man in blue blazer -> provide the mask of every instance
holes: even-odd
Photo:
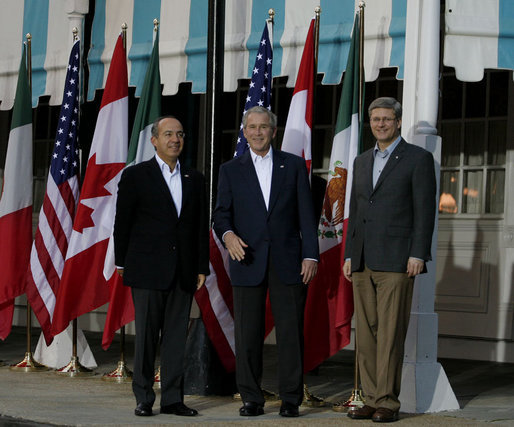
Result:
[[[371,130],[376,139],[375,147],[358,156],[354,163],[348,227],[343,270],[345,277],[353,282],[358,366],[366,403],[364,407],[349,411],[348,416],[355,419],[371,419],[376,422],[397,421],[400,407],[399,397],[405,338],[409,321],[414,279],[416,275],[426,272],[425,262],[431,259],[431,244],[436,210],[436,185],[433,156],[429,152],[402,139],[400,133],[402,110],[400,103],[393,98],[384,97],[374,100],[369,107]]]
[[[266,295],[269,291],[277,338],[279,374],[279,392],[282,403],[279,414],[286,417],[299,416],[298,408],[303,398],[303,319],[307,285],[317,272],[318,249],[317,230],[308,176],[304,159],[291,154],[272,149],[271,143],[276,134],[277,117],[270,111],[261,107],[254,107],[246,112],[243,119],[244,134],[251,148],[245,154],[222,165],[220,169],[217,202],[214,214],[214,229],[217,235],[224,243],[230,255],[230,276],[233,287],[236,354],[236,381],[244,404],[240,411],[241,416],[257,416],[263,413],[264,399],[261,389],[263,344]]]
[[[184,146],[184,133],[182,125],[175,117],[167,116],[158,119],[153,123],[151,141],[157,153],[149,160],[127,168],[123,173],[119,183],[114,230],[115,261],[124,283],[131,288],[135,311],[135,326],[136,332],[133,382],[132,386],[137,402],[135,416],[150,416],[155,398],[154,385],[154,366],[158,345],[160,344],[160,365],[161,383],[160,412],[184,416],[194,416],[198,412],[183,404],[184,351],[192,297],[197,288],[203,285],[209,272],[209,245],[207,200],[205,192],[205,180],[199,172],[181,165],[178,158]]]

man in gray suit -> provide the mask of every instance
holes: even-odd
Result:
[[[371,419],[376,422],[389,422],[398,420],[399,402],[404,345],[410,314],[414,277],[426,271],[425,262],[431,259],[430,251],[435,218],[436,185],[433,156],[424,149],[408,143],[400,136],[402,109],[401,104],[393,98],[384,97],[374,100],[369,107],[371,129],[376,141],[375,147],[358,156],[354,163],[350,210],[343,271],[346,278],[353,283],[357,345],[357,358],[366,405],[361,408],[349,411],[348,416],[354,419]]]

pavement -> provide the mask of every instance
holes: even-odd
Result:
[[[120,346],[115,342],[107,352],[101,349],[101,333],[84,332],[98,365],[91,374],[84,376],[73,376],[58,373],[53,370],[34,372],[12,371],[9,366],[23,360],[27,343],[25,328],[14,327],[9,337],[0,344],[0,361],[4,362],[0,369],[0,426],[157,426],[170,424],[193,426],[270,426],[282,425],[299,426],[327,426],[344,425],[362,427],[374,425],[371,421],[350,420],[345,413],[333,411],[332,404],[344,401],[350,396],[353,386],[353,351],[343,350],[323,363],[316,371],[307,375],[305,381],[311,393],[324,399],[326,407],[301,406],[299,418],[288,419],[278,416],[280,401],[267,401],[265,408],[265,414],[256,418],[242,417],[237,412],[242,403],[229,394],[223,396],[211,394],[207,395],[190,394],[185,396],[185,404],[200,411],[198,416],[190,418],[158,414],[158,394],[153,417],[136,417],[133,413],[135,405],[130,382],[119,383],[102,379],[103,374],[115,369],[120,358]],[[480,426],[488,424],[503,426],[514,426],[514,364],[448,359],[438,360],[444,368],[460,405],[461,410],[422,414],[400,413],[400,420],[394,425],[415,426]],[[263,389],[276,391],[276,347],[266,344]],[[126,365],[130,368],[133,358],[133,337],[128,336],[125,352]],[[39,329],[33,328],[32,341],[35,345],[39,336]]]

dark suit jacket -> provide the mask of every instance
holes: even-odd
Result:
[[[354,163],[350,210],[345,252],[345,259],[351,258],[352,271],[362,270],[364,263],[371,269],[377,271],[406,272],[408,257],[415,257],[426,261],[431,259],[431,244],[434,225],[436,204],[436,185],[433,156],[429,152],[402,139],[396,148],[392,153],[374,188],[372,183],[373,165],[373,149],[367,151],[356,158]]]
[[[115,254],[115,262],[117,266],[124,267],[124,284],[132,287],[163,290],[168,288],[176,275],[182,289],[192,293],[196,290],[197,274],[209,274],[208,221],[204,177],[197,171],[181,166],[182,192],[182,206],[179,218],[173,200],[156,159],[152,159],[128,168],[124,171],[119,183],[114,230]]]
[[[241,262],[230,260],[230,271],[232,284],[238,286],[255,286],[263,281],[267,270],[268,254],[271,253],[271,259],[282,282],[289,284],[301,283],[301,263],[304,258],[318,259],[319,254],[317,235],[317,226],[313,209],[308,177],[304,159],[289,153],[273,150],[273,170],[269,206],[267,210],[252,159],[249,151],[240,157],[231,160],[220,166],[217,201],[213,216],[215,232],[220,239],[226,231],[232,230],[247,244],[245,260]]]

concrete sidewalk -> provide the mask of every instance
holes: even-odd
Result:
[[[300,418],[288,419],[278,416],[280,402],[267,402],[264,415],[256,418],[239,417],[238,410],[241,404],[230,396],[186,396],[185,403],[199,411],[199,417],[187,418],[170,415],[158,415],[158,396],[154,410],[156,416],[143,418],[132,415],[135,405],[130,383],[113,383],[102,380],[102,375],[116,368],[119,357],[119,346],[116,342],[107,352],[100,348],[101,334],[85,332],[89,344],[99,366],[91,376],[70,377],[52,371],[27,373],[9,370],[9,365],[21,361],[25,353],[26,337],[24,328],[15,328],[5,342],[0,342],[0,359],[4,364],[0,369],[0,425],[52,425],[81,426],[91,425],[114,426],[136,426],[141,425],[156,426],[170,424],[194,426],[199,425],[244,425],[267,426],[278,425],[311,426],[352,425],[356,426],[377,425],[369,421],[358,421],[347,419],[346,414],[333,411],[329,404],[346,400],[351,392],[353,380],[353,351],[342,351],[322,364],[315,374],[309,374],[305,380],[312,393],[325,399],[328,405],[322,408],[302,407]],[[514,425],[514,364],[508,364],[444,359],[440,361],[444,368],[462,409],[457,411],[428,414],[400,414],[400,421],[394,425],[422,426],[443,425],[471,426],[492,423],[496,425]],[[274,346],[266,346],[263,385],[267,390],[276,391],[276,356]],[[128,337],[125,357],[129,368],[132,362],[132,337]],[[39,330],[35,329],[33,343],[37,342]]]

